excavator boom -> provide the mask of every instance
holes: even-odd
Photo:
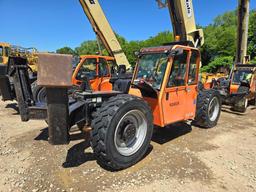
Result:
[[[82,7],[92,26],[94,31],[96,34],[100,39],[111,56],[115,57],[116,61],[118,65],[126,65],[127,69],[130,68],[130,65],[127,58],[122,49],[117,39],[115,34],[112,29],[100,5],[98,1],[99,0],[79,0]]]

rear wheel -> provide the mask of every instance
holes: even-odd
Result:
[[[245,95],[244,98],[243,98],[232,106],[231,110],[243,113],[246,112],[247,108],[249,104],[249,102],[247,98],[246,97]],[[237,91],[239,93],[249,93],[249,88],[250,87],[246,86],[241,85],[241,87],[240,85]]]
[[[39,104],[46,104],[47,101],[46,96],[46,88],[41,86],[39,86],[37,85],[37,81],[34,81],[31,85],[32,92],[33,96],[35,102]]]
[[[217,121],[218,122],[221,110],[221,101],[220,96],[218,92],[214,90],[203,90],[199,92],[197,99],[196,116],[194,121],[194,125],[195,124],[201,127],[207,128],[211,128],[217,125]]]
[[[100,163],[104,166],[114,170],[120,170],[131,166],[143,158],[149,146],[151,140],[153,129],[153,119],[151,110],[147,103],[141,99],[130,95],[119,95],[111,98],[100,107],[97,111],[92,122],[91,143],[93,149]]]
[[[242,113],[246,112],[246,110],[248,106],[248,99],[246,98],[242,98],[241,100],[233,105],[231,109],[234,111],[241,112]]]

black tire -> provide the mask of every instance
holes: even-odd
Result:
[[[216,91],[211,89],[209,90],[205,90],[199,91],[198,97],[197,97],[196,116],[193,122],[196,125],[200,127],[209,128],[216,126],[220,116],[221,110],[221,99],[219,93]],[[214,107],[213,112],[211,112],[212,107]]]
[[[249,102],[247,98],[245,97],[243,98],[238,102],[234,104],[231,108],[231,110],[242,113],[245,113],[249,104]],[[239,86],[238,90],[236,91],[239,93],[249,93],[249,87],[247,86]]]
[[[247,109],[249,102],[248,104],[248,99],[246,98],[242,98],[239,102],[235,103],[231,108],[231,110],[242,113],[245,113]]]
[[[255,98],[249,101],[249,105],[251,105],[256,106],[256,95]]]
[[[41,105],[45,105],[47,102],[46,93],[46,89],[45,87],[39,86],[37,85],[37,81],[35,81],[31,84],[31,88],[33,96],[35,102]]]
[[[122,94],[111,98],[102,105],[94,114],[91,127],[92,127],[91,138],[91,145],[99,163],[99,164],[108,169],[113,170],[119,170],[124,169],[133,165],[143,158],[148,149],[152,137],[153,129],[153,118],[152,114],[151,109],[147,103],[140,98],[126,94]],[[137,151],[130,155],[125,155],[120,152],[116,144],[117,137],[116,136],[118,131],[122,124],[121,123],[125,118],[127,114],[135,112],[135,111],[143,114],[145,118],[143,122],[146,122],[146,128],[144,134],[145,136],[140,146]],[[125,130],[129,125],[129,123],[124,126],[121,134],[125,136]],[[140,139],[135,138],[135,142]],[[135,134],[138,134],[137,130]]]

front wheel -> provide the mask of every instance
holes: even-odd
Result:
[[[153,119],[151,110],[147,103],[140,98],[124,94],[125,95],[120,95],[111,98],[100,107],[97,111],[92,122],[91,143],[92,147],[97,158],[101,164],[113,170],[117,170],[124,169],[133,165],[143,158],[149,146],[151,140],[153,129]]]
[[[201,127],[207,128],[211,128],[217,125],[221,111],[221,101],[220,96],[218,92],[214,90],[204,90],[200,91],[197,98],[196,115],[194,122],[194,124],[195,124]]]

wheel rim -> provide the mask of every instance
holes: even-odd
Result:
[[[215,121],[217,118],[219,113],[220,107],[219,101],[217,97],[214,97],[211,101],[209,105],[208,113],[210,121]]]
[[[145,115],[140,111],[138,110],[131,110],[125,114],[117,124],[114,136],[114,140],[115,146],[117,150],[121,155],[126,156],[130,156],[136,153],[140,148],[143,144],[146,137],[147,129],[147,123]]]
[[[41,88],[38,93],[37,96],[37,100],[38,104],[45,104],[47,102],[46,95],[46,90],[43,88]]]
[[[248,99],[246,97],[244,104],[245,110],[248,106]]]

